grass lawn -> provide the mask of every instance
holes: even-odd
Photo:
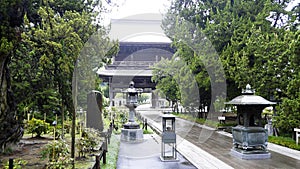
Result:
[[[120,138],[119,135],[117,135],[113,133],[110,140],[110,144],[108,146],[108,151],[106,155],[107,155],[107,163],[105,164],[104,165],[102,160],[101,162],[101,168],[108,169],[115,169],[116,167],[118,156],[120,142]]]

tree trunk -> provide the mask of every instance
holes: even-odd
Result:
[[[0,152],[3,152],[9,145],[17,142],[22,138],[23,134],[23,129],[20,123],[21,119],[20,118],[18,119],[16,115],[16,106],[13,98],[13,94],[11,90],[10,77],[10,76],[8,68],[9,59],[9,55],[3,55],[3,52],[0,57],[0,90]]]

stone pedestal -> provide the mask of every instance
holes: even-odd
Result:
[[[144,138],[143,137],[143,129],[128,129],[122,128],[121,131],[121,141],[132,142],[142,142]]]
[[[243,150],[236,148],[232,148],[230,153],[231,155],[242,159],[249,160],[254,160],[267,159],[271,158],[271,153],[267,151],[263,150]]]
[[[121,141],[134,142],[139,142],[143,141],[143,129],[140,129],[140,127],[138,123],[134,122],[126,122],[128,123],[124,124],[122,129],[121,130]]]

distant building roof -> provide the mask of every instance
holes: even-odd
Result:
[[[100,69],[96,72],[101,76],[110,76],[108,77],[117,76],[142,76],[147,77],[147,76],[151,77],[152,75],[152,70],[110,70],[104,69],[106,70],[100,70]]]

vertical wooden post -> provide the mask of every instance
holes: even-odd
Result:
[[[10,158],[9,161],[9,169],[13,169],[14,165],[13,164],[13,158]]]
[[[106,152],[108,151],[104,150],[103,151],[103,158],[102,156],[103,160],[103,164],[106,164]]]
[[[96,162],[95,167],[96,169],[100,169],[100,159],[101,159],[99,155],[94,156],[96,157]]]
[[[145,130],[147,130],[147,124],[148,126],[147,122],[147,119],[145,119]]]

